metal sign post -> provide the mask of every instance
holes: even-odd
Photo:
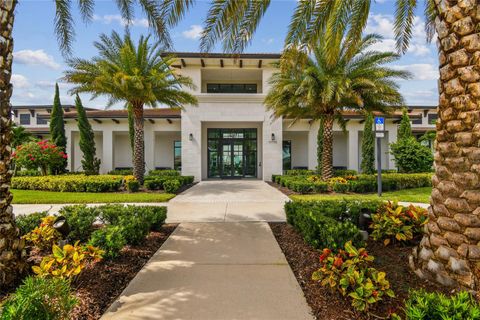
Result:
[[[384,136],[385,127],[384,122],[385,119],[382,117],[375,117],[375,132],[377,147],[377,190],[378,196],[382,196],[382,190],[381,161],[381,140]]]

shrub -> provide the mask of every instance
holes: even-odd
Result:
[[[34,246],[41,250],[45,250],[49,249],[56,243],[61,239],[61,234],[56,230],[52,227],[56,218],[53,216],[47,216],[42,218],[39,226],[35,228],[31,231],[23,236],[24,239],[29,242]]]
[[[91,240],[90,238],[89,244],[93,246],[97,247],[105,251],[104,256],[105,258],[110,259],[114,258],[118,256],[122,248],[125,246],[126,242],[123,236],[123,231],[121,227],[117,226],[110,225],[103,228],[92,233]]]
[[[292,170],[286,170],[285,173],[286,176],[293,176],[310,175],[315,175],[316,173],[317,172],[313,170],[299,169],[294,169]]]
[[[313,273],[312,279],[320,282],[322,286],[329,287],[333,290],[338,291],[344,296],[347,296],[352,299],[352,306],[359,311],[367,311],[371,305],[381,300],[386,295],[390,297],[395,297],[394,293],[390,288],[390,283],[386,278],[386,274],[377,270],[369,265],[375,258],[369,255],[364,248],[356,249],[350,241],[345,244],[344,249],[335,254],[329,249],[324,249],[320,258],[321,268]]]
[[[333,173],[335,177],[356,176],[355,175],[359,174],[358,173],[356,170],[344,169],[335,169]]]
[[[159,230],[160,228],[165,222],[167,215],[167,208],[159,206],[128,206],[126,210],[135,210],[138,216],[149,225],[150,230]]]
[[[92,175],[88,176],[81,174],[76,174],[74,175],[46,176],[42,177],[13,177],[11,183],[13,189],[36,190],[56,191],[65,192],[108,192],[117,191],[122,187],[123,176],[101,175]]]
[[[465,291],[459,292],[451,297],[447,297],[441,293],[436,292],[428,293],[423,290],[416,291],[411,291],[408,299],[405,304],[405,314],[407,319],[412,320],[425,320],[429,319],[434,320],[441,320],[445,319],[454,320],[467,320],[480,319],[480,307],[478,303],[472,295]]]
[[[39,277],[43,277],[72,278],[76,276],[85,268],[88,263],[101,260],[104,252],[98,248],[89,245],[87,246],[80,246],[78,240],[74,245],[66,244],[61,249],[58,245],[53,245],[52,250],[52,254],[44,257],[43,258],[39,266],[33,266],[32,269]]]
[[[138,192],[140,188],[140,183],[136,180],[134,176],[130,175],[124,177],[124,181],[127,191],[132,192]]]
[[[70,234],[67,236],[75,241],[87,242],[91,235],[94,230],[93,224],[99,214],[99,213],[95,207],[90,208],[85,205],[75,205],[73,206],[67,206],[62,208],[59,212],[59,214],[65,217],[70,228]]]
[[[338,193],[344,193],[348,192],[350,188],[349,189],[349,184],[345,183],[335,183],[331,186],[332,188],[332,190]]]
[[[111,171],[108,172],[108,175],[120,175],[122,176],[133,175],[133,169],[129,168],[127,169],[115,169]]]
[[[163,185],[165,192],[170,193],[175,193],[180,189],[181,185],[180,181],[175,179],[176,180],[169,180],[165,181]]]
[[[161,170],[157,169],[155,170],[153,170],[149,171],[148,175],[153,176],[180,176],[180,172],[176,170],[166,169]]]
[[[381,206],[376,214],[372,215],[372,223],[370,227],[373,229],[371,236],[374,240],[379,240],[384,239],[384,244],[387,245],[392,241],[407,241],[413,239],[414,235],[420,234],[422,232],[422,228],[428,221],[428,215],[427,210],[420,207],[416,207],[412,205],[408,207],[403,207],[391,202],[388,202]]]
[[[431,150],[420,143],[413,136],[405,139],[401,139],[394,143],[390,144],[391,153],[394,157],[395,164],[398,168],[399,172],[406,173],[428,172],[432,171],[433,161],[433,155]]]
[[[348,241],[352,241],[356,245],[363,245],[362,237],[356,225],[360,212],[375,212],[381,202],[369,201],[347,201],[326,200],[322,201],[303,202],[295,201],[284,204],[288,222],[294,226],[302,235],[306,242],[317,248],[328,247],[332,249],[341,248]]]
[[[5,302],[1,311],[1,319],[8,320],[48,319],[51,320],[65,320],[70,318],[70,313],[78,302],[77,298],[71,293],[69,282],[63,279],[55,278],[50,279],[37,277],[27,277],[24,281],[10,297]]]
[[[17,166],[20,167],[32,170],[37,170],[40,168],[42,174],[46,175],[49,168],[52,169],[62,164],[67,157],[67,155],[63,152],[61,148],[52,143],[47,140],[44,140],[31,142],[18,146],[12,156]]]
[[[14,173],[14,176],[17,177],[37,176],[39,176],[41,175],[41,172],[37,169],[32,169],[28,170],[19,170]]]
[[[47,212],[35,212],[37,213],[16,216],[15,220],[16,224],[19,229],[20,233],[20,236],[23,236],[38,227],[42,221],[42,219],[46,217],[47,216]]]

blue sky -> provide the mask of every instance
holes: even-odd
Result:
[[[13,105],[24,104],[51,104],[53,100],[54,83],[60,80],[66,67],[64,60],[59,51],[57,42],[53,32],[54,4],[53,0],[22,0],[17,7],[14,28],[14,60],[12,80],[15,86],[12,101]],[[414,75],[414,79],[400,82],[402,93],[409,105],[436,105],[438,98],[437,89],[438,67],[437,49],[434,43],[428,44],[425,39],[423,9],[421,6],[417,11],[413,40],[408,53],[392,65],[397,68],[411,71]],[[96,3],[94,20],[87,25],[80,19],[77,8],[73,9],[76,37],[73,46],[74,57],[88,58],[95,55],[96,51],[92,44],[101,33],[110,33],[112,29],[122,33],[124,29],[119,13],[113,0],[101,0]],[[263,19],[247,52],[280,52],[291,14],[296,4],[296,0],[273,0],[270,9]],[[197,0],[197,4],[176,28],[171,31],[176,51],[198,51],[199,36],[209,3],[210,2]],[[380,33],[386,39],[375,47],[379,50],[394,50],[393,29],[394,0],[377,0],[372,9],[366,32]],[[140,10],[136,10],[136,18],[130,28],[133,37],[149,33],[148,25]],[[104,109],[106,99],[100,98],[90,101],[88,95],[81,95],[85,106]],[[68,93],[69,84],[60,83],[61,99],[64,104],[73,104],[73,99]]]

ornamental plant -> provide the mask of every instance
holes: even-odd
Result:
[[[47,140],[41,140],[43,141],[31,142],[19,146],[12,155],[15,160],[17,166],[32,170],[36,170],[40,168],[42,175],[47,175],[48,171],[59,166],[61,164],[67,159],[67,156],[63,150]]]
[[[389,297],[395,297],[394,293],[390,288],[390,284],[386,277],[385,272],[381,272],[370,266],[375,257],[369,255],[365,248],[356,249],[350,241],[345,243],[344,250],[340,250],[335,254],[328,248],[323,249],[322,255],[320,257],[321,268],[313,273],[312,279],[320,282],[322,286],[327,287],[335,291],[339,291],[343,296],[347,296],[351,299],[351,303],[354,308],[359,311],[367,311],[371,305],[381,300],[385,295]]]
[[[40,225],[22,237],[25,240],[41,250],[47,250],[50,248],[61,239],[61,235],[58,231],[53,228],[53,225],[55,220],[55,216],[47,216],[43,218],[42,217]]]
[[[33,266],[32,269],[34,273],[41,277],[52,277],[70,279],[76,276],[90,263],[101,261],[104,251],[96,247],[89,245],[84,246],[79,244],[78,240],[74,245],[66,244],[62,248],[56,245],[53,245],[52,250],[52,254],[44,257],[39,266]]]
[[[372,223],[369,227],[373,230],[370,236],[376,241],[383,239],[384,245],[387,245],[393,241],[408,241],[422,232],[422,228],[428,221],[428,214],[426,209],[411,205],[407,207],[400,206],[395,203],[389,202],[379,208],[376,214],[372,214]]]

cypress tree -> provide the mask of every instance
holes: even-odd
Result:
[[[323,140],[324,126],[324,122],[322,118],[318,121],[320,122],[318,131],[317,136],[317,170],[318,174],[322,174],[322,168],[323,148]]]
[[[96,153],[95,141],[94,137],[94,133],[89,122],[88,121],[86,113],[80,98],[77,93],[75,103],[77,114],[78,126],[80,134],[80,138],[79,147],[83,154],[82,167],[85,174],[89,175],[98,174],[100,166],[100,160],[95,157]]]
[[[66,141],[64,121],[63,110],[60,100],[59,90],[58,83],[56,83],[55,88],[55,94],[54,99],[53,106],[50,119],[50,129],[51,141],[60,148],[66,153]],[[51,168],[54,174],[62,173],[66,171],[67,163],[67,159],[65,159],[60,166],[53,168]]]
[[[375,137],[373,129],[373,117],[372,113],[368,113],[365,120],[363,135],[361,150],[362,154],[361,169],[363,174],[371,174],[375,173]]]
[[[403,111],[401,121],[398,129],[398,133],[397,140],[402,140],[407,138],[412,137],[412,132],[410,120],[406,108],[404,108]]]

